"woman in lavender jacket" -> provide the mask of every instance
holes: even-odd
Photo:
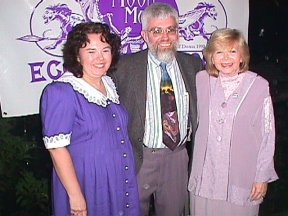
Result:
[[[275,140],[275,131],[273,110],[268,83],[265,79],[255,73],[248,70],[250,56],[248,46],[241,32],[234,29],[219,29],[214,32],[203,52],[206,62],[206,70],[198,73],[196,78],[199,116],[199,125],[196,133],[191,176],[189,181],[191,216],[258,216],[259,205],[263,200],[267,191],[267,184],[278,179],[274,166],[273,160]]]

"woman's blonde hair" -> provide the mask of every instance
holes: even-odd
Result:
[[[208,73],[213,76],[218,77],[219,72],[213,63],[212,58],[213,55],[219,46],[229,47],[235,43],[239,45],[242,61],[240,64],[239,69],[239,73],[247,71],[249,68],[250,54],[248,45],[242,33],[238,30],[237,29],[223,28],[224,29],[219,29],[213,32],[210,38],[207,43],[206,47],[203,50],[203,55],[206,62],[206,66],[205,66]]]

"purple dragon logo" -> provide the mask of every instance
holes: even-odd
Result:
[[[43,49],[51,50],[55,49],[57,46],[61,44],[66,40],[68,32],[77,24],[85,21],[82,16],[78,14],[72,13],[72,9],[71,11],[66,4],[58,4],[56,5],[47,7],[43,15],[44,24],[47,24],[55,20],[59,22],[61,31],[59,35],[55,38],[49,38],[45,37],[45,33],[49,31],[51,31],[51,29],[47,30],[43,33],[43,38],[51,40],[51,39],[55,41],[50,45],[47,46]]]
[[[30,27],[31,35],[25,35],[16,39],[28,42],[35,42],[42,50],[51,55],[56,56],[61,56],[61,54],[54,54],[61,49],[61,45],[65,42],[68,32],[77,24],[85,21],[84,17],[77,13],[75,13],[65,4],[46,5],[41,11],[41,1],[35,8],[31,16]],[[35,26],[31,22],[32,22],[34,17],[41,17],[43,21],[42,22],[45,26],[40,37],[39,34],[34,34],[31,28]],[[40,25],[38,23],[37,27]]]
[[[57,28],[45,28],[42,33],[35,34],[32,31],[33,24],[30,25],[31,34],[27,35],[17,38],[19,40],[30,42],[35,42],[42,50],[51,55],[60,57],[61,53],[55,55],[55,52],[59,51],[61,47],[65,41],[67,37],[68,32],[77,24],[83,22],[89,21],[98,22],[106,22],[110,26],[112,31],[117,34],[121,37],[122,53],[135,52],[145,48],[146,45],[140,34],[138,35],[131,36],[132,26],[127,26],[122,29],[121,30],[114,25],[112,17],[113,17],[113,13],[109,12],[103,14],[100,12],[99,5],[100,0],[74,0],[80,7],[81,11],[83,15],[78,13],[74,13],[67,4],[63,4],[61,3],[53,5],[48,5],[42,9],[42,14],[40,14],[43,20],[43,24],[47,26],[54,22],[53,27],[57,25]],[[35,7],[30,19],[33,20],[33,17],[39,16],[40,7],[43,0]],[[36,11],[38,14],[35,15]]]
[[[192,40],[197,36],[201,36],[208,40],[211,33],[207,33],[205,29],[205,24],[204,20],[209,17],[214,20],[218,19],[217,18],[217,13],[215,7],[215,5],[207,3],[200,2],[194,9],[185,14],[179,16],[179,33],[181,37],[188,41]],[[217,29],[216,25],[214,29]]]
[[[41,0],[35,7],[31,15],[30,22],[30,34],[22,36],[16,39],[27,42],[33,42],[43,51],[52,56],[61,57],[62,55],[61,49],[67,37],[68,32],[78,23],[89,21],[98,22],[105,22],[110,26],[112,31],[121,37],[122,53],[136,52],[145,48],[146,45],[140,34],[141,28],[140,17],[143,9],[152,3],[157,2],[165,2],[170,4],[178,10],[176,0],[117,0],[84,0]],[[209,20],[217,21],[219,15],[216,11],[216,2],[214,5],[209,3],[199,2],[195,8],[180,16],[179,23],[179,36],[185,41],[190,41],[195,40],[195,37],[200,36],[207,40],[213,30],[217,29],[217,24],[209,23]],[[190,46],[185,44],[185,47]]]

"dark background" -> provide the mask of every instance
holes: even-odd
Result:
[[[274,108],[276,123],[276,137],[275,164],[276,170],[279,176],[279,180],[273,183],[269,184],[268,191],[264,202],[260,207],[260,216],[288,216],[288,208],[286,199],[288,195],[288,122],[288,39],[288,14],[288,0],[250,0],[249,36],[248,41],[250,47],[251,57],[250,69],[261,75],[269,81]],[[42,140],[40,119],[39,115],[31,115],[31,116],[12,118],[0,118],[0,216],[29,216],[33,215],[42,216],[46,216],[50,215],[50,182],[51,162],[47,151],[44,147]]]
[[[288,0],[250,0],[249,36],[249,44],[251,55],[251,60],[250,69],[260,74],[269,81],[274,108],[276,128],[276,141],[275,158],[274,156],[276,170],[279,176],[279,180],[273,183],[269,184],[267,195],[263,203],[260,207],[260,215],[265,216],[288,216],[288,208],[286,199],[288,196],[288,111],[288,37]]]

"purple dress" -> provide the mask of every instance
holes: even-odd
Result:
[[[89,216],[136,216],[140,215],[137,185],[133,154],[127,131],[127,113],[123,106],[119,104],[118,97],[114,84],[110,78],[106,76],[102,78],[107,91],[107,96],[105,96],[91,86],[82,79],[76,78],[70,73],[67,73],[56,82],[49,84],[45,89],[42,96],[41,111],[44,141],[46,148],[54,148],[66,146],[70,152],[79,182],[86,200],[87,208]],[[53,214],[56,216],[62,216],[71,215],[69,201],[67,194],[54,169],[53,170],[53,183],[52,187],[53,197]]]

